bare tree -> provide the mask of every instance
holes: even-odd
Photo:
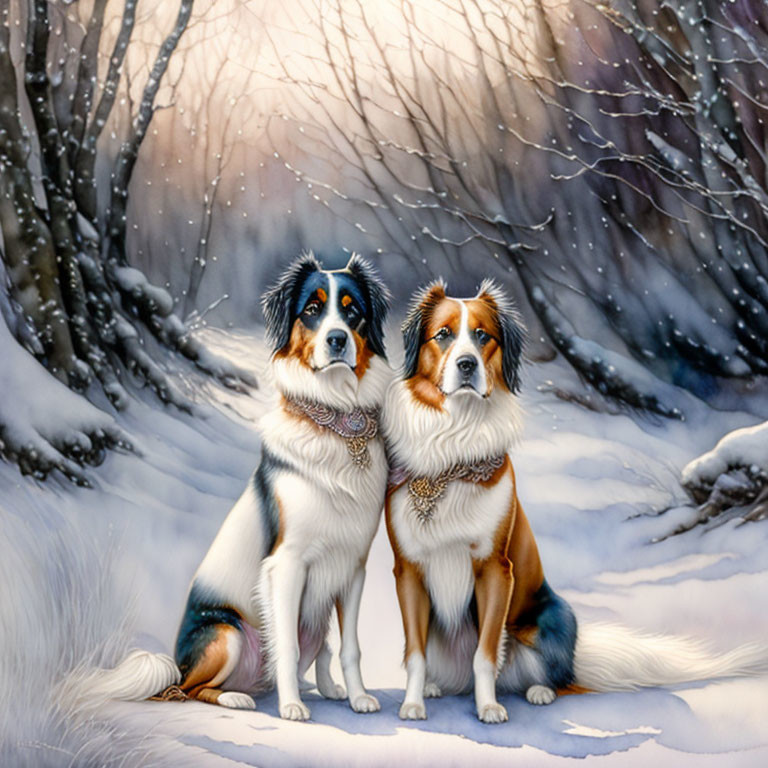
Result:
[[[132,176],[138,154],[157,107],[156,99],[173,54],[190,21],[195,0],[180,0],[172,27],[161,42],[116,156],[102,158],[112,168],[108,204],[100,207],[96,177],[102,131],[114,114],[124,63],[136,21],[138,0],[125,0],[103,81],[98,81],[100,51],[104,45],[106,2],[95,0],[81,32],[78,10],[43,0],[0,0],[0,223],[8,291],[20,320],[11,324],[17,338],[56,378],[78,391],[85,390],[95,376],[112,403],[120,409],[128,400],[121,378],[128,369],[148,383],[162,400],[187,410],[190,406],[158,365],[143,342],[138,322],[160,341],[235,388],[256,382],[207,354],[174,314],[172,298],[128,265],[126,253],[126,218]],[[14,431],[6,428],[0,411],[1,450],[41,477],[56,465],[72,474],[72,463],[88,460],[81,450],[60,440],[56,446],[60,461],[51,458],[46,446],[20,442]],[[51,40],[52,12],[64,33],[64,53],[59,59],[51,56],[57,45]],[[106,435],[91,434],[95,448],[115,442]]]
[[[431,4],[402,0],[387,7],[388,16],[359,0],[307,0],[301,26],[322,42],[307,48],[312,73],[284,59],[280,79],[295,90],[295,107],[285,113],[302,132],[294,141],[326,164],[294,162],[288,170],[324,193],[321,201],[362,229],[374,228],[385,251],[407,253],[417,271],[435,253],[455,271],[505,271],[537,338],[545,339],[598,392],[632,407],[682,419],[671,389],[658,387],[658,378],[708,398],[728,379],[754,377],[768,373],[768,238],[765,129],[768,20],[763,4],[689,0],[598,3],[591,1],[440,0]],[[275,147],[286,142],[275,130]]]
[[[185,294],[183,315],[187,318],[194,314],[199,314],[198,296],[209,258],[214,215],[228,168],[231,164],[237,145],[244,142],[241,126],[249,124],[255,112],[251,84],[254,74],[250,72],[233,77],[229,53],[224,51],[208,77],[203,79],[201,89],[205,95],[198,104],[192,115],[195,144],[202,156],[202,191],[200,195],[199,230]]]

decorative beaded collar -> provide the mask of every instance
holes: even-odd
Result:
[[[368,441],[376,437],[378,429],[379,408],[358,408],[348,411],[341,411],[320,403],[284,397],[286,409],[290,412],[308,418],[321,428],[329,429],[344,439],[353,463],[361,470],[366,469],[370,464],[370,454],[368,448]]]
[[[449,482],[458,480],[475,483],[488,482],[503,465],[506,459],[506,453],[497,456],[483,459],[472,463],[458,463],[434,476],[415,476],[401,465],[394,465],[390,467],[388,483],[390,493],[407,482],[411,504],[419,520],[423,523],[432,519],[438,501],[442,497]]]

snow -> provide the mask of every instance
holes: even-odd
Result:
[[[722,474],[733,468],[744,467],[755,467],[755,473],[762,471],[768,474],[768,421],[753,426],[736,430],[724,436],[713,449],[692,461],[683,469],[682,482],[687,486],[701,486],[710,485]]]
[[[198,418],[160,407],[151,396],[134,396],[128,409],[113,418],[137,446],[137,454],[110,453],[100,469],[88,471],[96,488],[86,491],[53,478],[43,485],[0,462],[0,578],[6,597],[0,603],[0,676],[14,694],[0,699],[0,764],[18,766],[105,764],[111,755],[121,765],[195,766],[488,765],[556,766],[578,756],[608,766],[758,766],[768,762],[768,689],[765,678],[718,681],[666,690],[561,697],[548,707],[533,707],[517,696],[502,696],[511,718],[504,726],[485,726],[476,719],[471,696],[427,701],[429,720],[405,724],[397,716],[406,677],[401,665],[403,638],[391,570],[393,562],[385,532],[380,529],[372,549],[361,613],[360,637],[364,678],[382,703],[382,713],[357,716],[346,705],[307,694],[314,721],[305,724],[280,721],[274,693],[258,699],[256,712],[239,712],[194,702],[111,703],[79,729],[63,731],[50,707],[51,685],[83,658],[110,664],[132,646],[165,652],[171,651],[190,577],[257,460],[259,442],[255,424],[274,396],[266,371],[267,352],[259,336],[207,330],[203,337],[213,352],[254,372],[262,386],[249,397],[194,375],[183,382],[197,403]],[[760,522],[739,527],[734,522],[649,544],[691,513],[680,485],[680,470],[721,435],[755,422],[753,413],[710,409],[691,396],[676,391],[686,422],[592,412],[558,398],[540,383],[555,380],[562,391],[581,387],[571,369],[558,360],[528,369],[524,392],[526,433],[513,454],[521,499],[536,535],[549,582],[572,603],[581,621],[605,620],[644,630],[689,635],[721,651],[768,637],[768,526]],[[19,405],[33,421],[32,405],[17,391]],[[86,416],[103,413],[78,401]],[[52,388],[52,397],[67,399],[68,391]],[[53,424],[60,415],[51,408],[43,412]]]
[[[91,435],[110,436],[115,440],[121,439],[121,434],[113,418],[74,393],[47,372],[31,354],[18,345],[0,314],[0,394],[0,423],[5,427],[0,433],[0,448],[10,453],[26,452],[37,457],[47,465],[57,467],[72,475],[81,475],[80,468],[61,452],[72,445],[85,454],[93,450]]]
[[[122,266],[114,269],[115,280],[123,291],[130,293],[137,297],[144,295],[153,302],[161,316],[167,316],[173,311],[174,305],[173,298],[166,290],[150,283],[141,270],[131,267]]]
[[[660,389],[666,391],[671,388],[665,386],[649,372],[647,368],[632,359],[604,347],[589,339],[573,335],[568,340],[569,345],[574,354],[578,355],[581,359],[605,366],[610,374],[617,374],[633,388],[639,392],[648,393],[655,396]]]

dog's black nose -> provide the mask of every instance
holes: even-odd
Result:
[[[460,357],[457,361],[457,366],[464,377],[469,377],[475,370],[477,368],[478,362],[476,358],[469,355]]]
[[[341,330],[333,330],[328,333],[326,340],[331,352],[340,355],[345,349],[347,341],[347,334]]]

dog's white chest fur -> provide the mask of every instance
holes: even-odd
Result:
[[[463,616],[473,588],[472,559],[482,559],[490,555],[496,530],[509,509],[514,491],[512,477],[508,473],[492,487],[460,481],[449,483],[430,520],[422,522],[411,507],[407,484],[392,495],[390,513],[398,543],[406,558],[421,565],[436,614],[445,625],[452,626]],[[384,411],[384,430],[393,459],[414,475],[435,476],[448,467],[461,462],[467,463],[505,454],[518,433],[520,413],[516,398],[496,390],[486,400],[466,395],[449,399],[442,411],[428,408],[415,402],[406,384],[397,380],[388,389]]]
[[[471,559],[483,560],[492,553],[494,536],[512,501],[513,486],[510,476],[505,476],[490,488],[469,482],[455,481],[449,484],[429,520],[421,521],[412,506],[407,484],[396,491],[391,500],[391,520],[404,556],[422,567],[434,610],[445,627],[455,627],[460,621],[471,597],[474,581]]]
[[[287,552],[307,569],[306,585],[302,602],[302,621],[308,624],[321,620],[332,599],[345,589],[353,573],[365,559],[378,526],[386,482],[386,460],[381,439],[369,440],[370,466],[363,470],[354,464],[343,440],[332,434],[318,436],[315,426],[295,423],[289,431],[281,418],[273,425],[265,424],[264,439],[273,455],[301,464],[301,475],[290,472],[283,473],[275,481],[275,492],[280,501],[284,525],[284,538],[280,545],[284,557]]]

